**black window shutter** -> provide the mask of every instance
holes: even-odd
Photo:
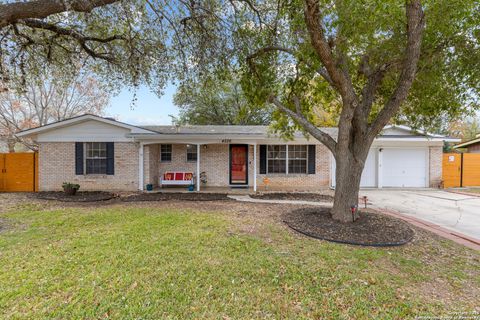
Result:
[[[260,145],[260,174],[266,174],[267,168],[267,146],[265,145]]]
[[[78,175],[83,175],[84,173],[84,161],[83,142],[76,142],[75,145],[75,174]]]
[[[316,158],[316,150],[315,145],[308,145],[308,174],[315,174]]]
[[[112,142],[107,142],[106,145],[106,157],[107,155],[106,163],[107,161],[106,170],[106,174],[109,175],[114,175],[114,143]]]

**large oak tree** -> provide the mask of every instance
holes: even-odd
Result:
[[[242,90],[249,101],[257,106],[269,104],[276,106],[274,127],[287,136],[296,128],[300,128],[327,146],[337,161],[335,201],[332,213],[334,218],[343,221],[351,221],[350,207],[357,205],[361,173],[372,142],[391,119],[428,126],[456,117],[478,106],[480,62],[479,51],[479,3],[473,0],[364,0],[267,0],[263,1],[239,0],[172,1],[150,0],[120,1],[84,0],[59,1],[53,0],[37,0],[0,5],[0,72],[4,82],[23,83],[45,62],[68,70],[69,61],[87,57],[86,67],[114,86],[147,83],[159,92],[169,77],[183,83],[202,79],[213,73],[241,70]],[[338,137],[331,137],[315,125],[315,112],[321,109],[338,111]]]

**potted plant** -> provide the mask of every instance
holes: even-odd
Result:
[[[80,187],[80,186],[81,185],[68,182],[64,182],[62,186],[64,191],[66,195],[72,196],[76,194],[76,193]]]
[[[207,177],[206,172],[201,172],[200,175],[200,180],[203,185],[206,185],[207,183]]]

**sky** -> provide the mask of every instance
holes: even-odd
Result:
[[[136,106],[132,109],[131,104],[133,97],[133,92],[129,89],[124,89],[116,96],[111,98],[110,105],[105,111],[105,116],[109,117],[113,117],[118,120],[133,125],[166,125],[171,124],[171,119],[170,115],[178,116],[178,109],[173,103],[173,96],[176,90],[175,85],[168,85],[164,91],[164,95],[159,98],[146,87],[142,86],[137,92],[137,99]]]

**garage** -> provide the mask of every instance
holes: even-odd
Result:
[[[368,188],[369,187],[377,187],[377,149],[371,149],[368,155],[361,178],[360,186]],[[334,157],[332,160],[332,187],[335,187],[335,175],[336,165]]]
[[[367,159],[365,163],[364,169],[362,173],[360,185],[362,187],[376,187],[377,185],[377,164],[376,149],[371,149],[367,157]]]
[[[383,187],[427,187],[427,173],[428,153],[426,148],[382,148],[382,177]]]

